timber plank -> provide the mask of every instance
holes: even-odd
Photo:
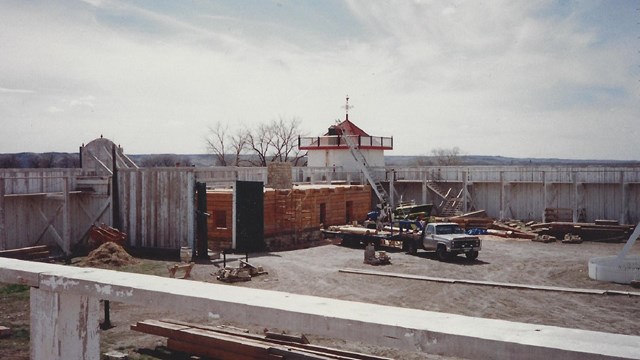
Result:
[[[256,358],[252,356],[248,356],[240,353],[236,353],[222,349],[208,347],[200,344],[183,341],[172,338],[167,338],[167,348],[172,351],[177,351],[196,355],[209,357],[222,360],[256,360]]]
[[[391,358],[375,356],[327,347],[309,344],[304,344],[297,341],[291,341],[280,338],[274,338],[264,335],[254,334],[237,330],[226,329],[215,326],[196,324],[170,319],[161,319],[160,322],[164,322],[182,326],[197,328],[214,332],[217,332],[240,337],[286,346],[291,348],[295,347],[299,350],[304,350],[312,353],[327,356],[332,354],[334,359],[340,359],[347,360],[351,359],[362,360],[392,360]]]

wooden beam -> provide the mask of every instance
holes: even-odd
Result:
[[[5,179],[0,177],[0,250],[5,250],[7,247],[6,222],[5,211]]]
[[[57,217],[58,214],[62,208],[64,204],[60,204],[56,210],[55,214],[49,220],[43,211],[41,207],[37,209],[39,213],[46,224],[43,228],[35,243],[36,244],[40,241],[46,232],[51,228],[53,235],[60,246],[62,246],[62,239],[53,226],[53,223]]]
[[[71,253],[71,225],[70,221],[71,205],[69,190],[70,191],[70,177],[65,177],[63,181],[63,192],[64,196],[63,205],[63,213],[62,236],[62,249],[65,255],[69,256]]]

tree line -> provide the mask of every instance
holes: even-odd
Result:
[[[290,119],[280,118],[261,124],[253,128],[243,126],[231,129],[227,123],[218,122],[209,128],[209,133],[205,140],[208,151],[214,155],[219,166],[266,166],[271,162],[290,162],[295,166],[300,166],[304,155],[300,151],[298,147],[298,136],[301,136],[300,125],[300,120],[295,117]]]

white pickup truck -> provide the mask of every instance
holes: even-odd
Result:
[[[481,249],[481,240],[476,236],[468,235],[455,223],[429,223],[425,226],[419,225],[413,228],[413,231],[402,231],[395,237],[402,239],[404,248],[408,253],[415,254],[419,248],[429,251],[435,251],[438,259],[444,261],[459,254],[464,254],[470,260],[475,260],[478,256]]]

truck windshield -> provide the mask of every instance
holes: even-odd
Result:
[[[436,227],[437,234],[459,234],[463,232],[461,228],[459,226],[455,225],[440,225]]]

